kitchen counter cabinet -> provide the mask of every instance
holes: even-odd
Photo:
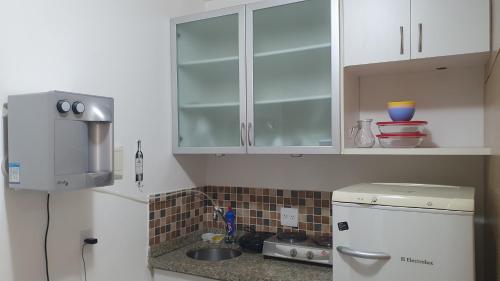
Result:
[[[149,264],[155,273],[154,281],[174,280],[177,281],[187,281],[191,280],[196,281],[218,280],[225,281],[327,281],[331,281],[333,273],[331,267],[300,263],[271,259],[266,259],[260,254],[244,253],[239,257],[227,260],[214,262],[195,260],[186,256],[186,252],[194,248],[208,247],[210,245],[201,241],[170,251],[157,257],[150,257]]]
[[[162,270],[157,269],[154,273],[154,281],[216,281],[213,279],[209,279],[197,276],[185,274]]]

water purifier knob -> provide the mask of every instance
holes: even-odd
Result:
[[[76,101],[78,102],[74,102],[72,106],[72,109],[75,114],[80,114],[84,112],[85,110],[85,106],[82,102]]]
[[[64,100],[59,100],[57,103],[57,110],[61,113],[68,113],[71,108],[71,106],[69,102]]]

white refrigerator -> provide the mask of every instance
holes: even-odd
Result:
[[[332,197],[333,281],[475,281],[473,218],[474,210],[474,188],[464,187],[406,184],[360,184],[334,191]]]

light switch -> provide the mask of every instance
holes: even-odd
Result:
[[[286,226],[294,227],[298,227],[298,209],[296,208],[281,208],[280,212],[281,214],[281,225]]]
[[[123,146],[116,146],[114,149],[114,178],[115,180],[119,180],[123,179]]]

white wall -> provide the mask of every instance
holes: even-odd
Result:
[[[171,133],[169,46],[169,17],[201,10],[204,4],[199,0],[20,0],[12,1],[0,0],[0,100],[6,103],[8,95],[44,91],[56,89],[115,97],[115,141],[124,146],[125,159],[124,166],[125,177],[109,190],[145,199],[148,193],[198,185],[204,182],[204,161],[188,156],[177,161],[171,154]],[[81,232],[92,232],[101,241],[87,252],[88,280],[148,280],[146,251],[148,244],[147,205],[91,191],[52,194],[52,219],[49,241],[49,253],[51,280],[82,280],[82,266],[80,256]],[[45,222],[45,194],[37,192],[13,191],[6,188],[0,194],[0,279],[8,281],[44,281],[43,241]],[[142,194],[135,186],[133,176],[133,159],[136,139],[143,139],[145,162],[145,189]]]
[[[486,250],[486,271],[488,276],[488,280],[495,280],[500,281],[500,185],[500,130],[498,127],[500,120],[500,63],[498,60],[494,65],[492,74],[488,80],[486,98],[486,125],[488,130],[487,137],[487,143],[492,148],[493,156],[488,158],[487,172],[486,205],[486,228],[485,230],[486,234],[485,238]]]
[[[241,156],[210,157],[207,162],[207,185],[265,187],[329,191],[360,182],[412,182],[475,186],[480,194],[484,184],[484,157],[464,157],[458,156],[446,157],[410,156],[362,156],[306,155],[300,158],[295,158],[286,155],[280,156],[247,155]]]
[[[486,253],[485,258],[485,269],[487,280],[495,281],[500,281],[500,177],[500,131],[498,124],[500,121],[500,63],[497,56],[500,46],[500,0],[492,0],[492,55],[490,61],[490,66],[488,74],[489,78],[486,85],[486,94],[485,98],[486,112],[486,142],[492,149],[493,156],[489,157],[487,164],[487,177],[486,200],[485,207],[486,211],[485,244]]]

